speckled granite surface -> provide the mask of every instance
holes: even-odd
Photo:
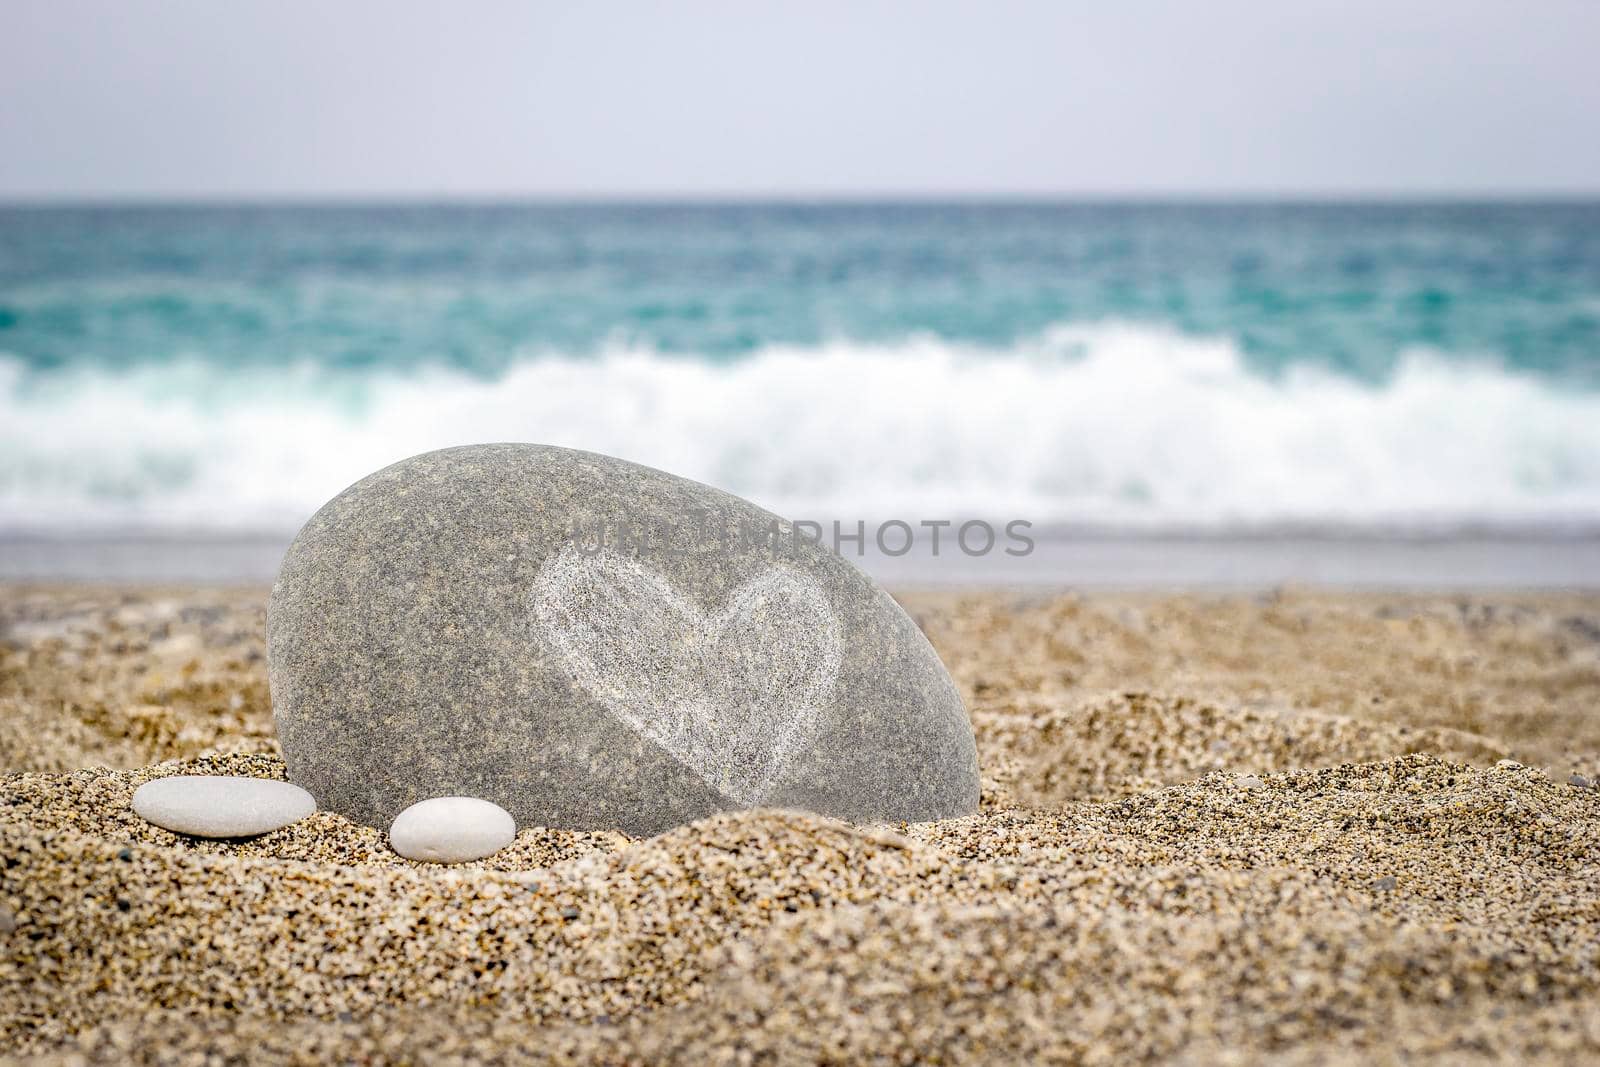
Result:
[[[856,568],[756,505],[703,485],[605,456],[535,445],[505,444],[458,448],[414,457],[369,476],[330,502],[304,527],[286,556],[268,607],[269,671],[276,725],[292,780],[308,788],[324,807],[377,827],[417,800],[449,793],[481,797],[504,806],[524,825],[653,833],[720,811],[765,806],[805,809],[858,822],[914,821],[968,814],[977,808],[978,776],[972,731],[959,695],[926,639],[899,607]]]

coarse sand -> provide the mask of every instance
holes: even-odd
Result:
[[[1294,592],[1221,596],[986,592],[902,595],[959,682],[978,736],[985,797],[976,817],[915,825],[863,827],[781,810],[721,815],[651,838],[530,828],[490,860],[450,868],[415,864],[390,852],[382,833],[325,813],[247,842],[197,841],[143,823],[127,806],[139,783],[179,772],[284,776],[273,738],[263,659],[262,590],[96,588],[0,587],[0,1031],[0,1059],[57,1062],[1087,1063],[1600,1062],[1600,753],[1600,598],[1577,596],[1428,597]]]

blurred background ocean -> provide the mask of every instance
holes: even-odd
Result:
[[[286,539],[321,503],[364,474],[428,448],[521,439],[603,451],[715,484],[798,520],[1031,522],[1042,548],[1024,561],[902,560],[911,578],[1552,585],[1600,585],[1600,141],[1590,135],[1600,95],[1592,64],[1600,6],[1554,0],[1534,16],[1487,0],[1428,6],[1334,0],[1267,8],[1250,0],[1104,5],[1019,1],[785,5],[481,2],[469,18],[431,4],[242,0],[231,5],[19,0],[0,45],[0,222],[0,577],[270,577]]]
[[[535,440],[608,452],[713,483],[794,518],[1025,518],[1039,525],[1178,529],[1582,527],[1600,525],[1600,203],[1270,204],[959,203],[13,208],[0,212],[0,523],[6,532],[68,530],[292,532],[327,497],[367,472],[412,453],[471,440]]]

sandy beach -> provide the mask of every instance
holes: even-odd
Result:
[[[131,814],[131,791],[156,776],[195,771],[283,777],[269,711],[262,588],[10,586],[0,593],[0,1060],[53,1062],[1098,1063],[1390,1062],[1437,1055],[1451,1062],[1593,1062],[1600,1053],[1600,712],[1600,595],[1441,595],[1293,592],[1199,595],[924,592],[899,596],[949,666],[975,723],[983,779],[982,811],[970,819],[873,829],[777,810],[719,816],[651,838],[528,828],[491,860],[452,868],[412,864],[389,851],[382,833],[325,813],[251,841],[181,839]]]
[[[0,1067],[565,1064],[574,1067],[1600,1065],[1600,138],[1600,4],[1203,3],[965,5],[476,3],[463,18],[432,3],[57,1],[10,5],[1,26],[0,153]]]

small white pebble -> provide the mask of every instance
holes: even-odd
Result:
[[[452,796],[429,799],[408,807],[395,818],[389,833],[391,846],[399,855],[412,860],[441,863],[465,862],[490,856],[512,842],[516,829],[512,816],[504,809],[488,801],[471,797]]]
[[[1238,776],[1235,780],[1235,785],[1240,788],[1249,789],[1261,789],[1265,788],[1265,784],[1256,774],[1244,774]]]
[[[134,792],[131,805],[136,814],[156,825],[178,833],[210,838],[229,838],[254,836],[282,828],[316,812],[316,801],[307,790],[283,781],[245,776],[167,776],[145,783]]]

